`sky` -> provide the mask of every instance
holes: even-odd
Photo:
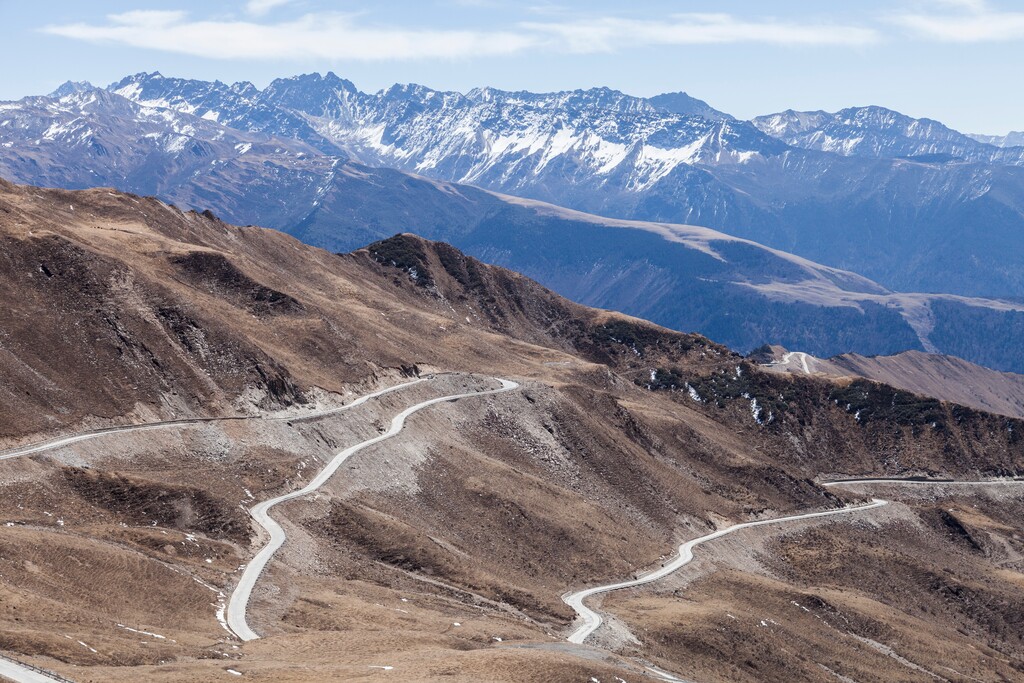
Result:
[[[158,71],[165,75],[231,82],[247,79],[261,88],[275,78],[316,71],[333,71],[371,93],[397,82],[461,91],[484,85],[510,90],[550,91],[605,86],[643,97],[682,90],[742,119],[788,109],[833,111],[849,106],[882,105],[913,116],[933,118],[964,132],[999,134],[1024,129],[1024,92],[1018,75],[1024,60],[1024,4],[1013,0],[858,0],[854,2],[727,0],[235,0],[216,2],[192,0],[55,0],[44,2],[0,0],[0,23],[5,29],[0,52],[5,68],[0,80],[0,100],[47,93],[66,80],[86,80],[104,86],[132,73]]]

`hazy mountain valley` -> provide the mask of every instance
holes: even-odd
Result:
[[[993,299],[958,296],[951,274],[968,272],[958,267],[942,271],[943,294],[900,293],[857,274],[828,267],[702,227],[608,219],[356,162],[315,133],[308,113],[284,107],[277,101],[341,96],[350,92],[340,79],[303,78],[287,80],[260,93],[248,87],[150,77],[118,83],[112,92],[81,85],[60,90],[52,98],[29,98],[0,108],[0,175],[22,182],[67,188],[106,186],[162,198],[185,208],[209,209],[230,222],[279,228],[313,245],[344,252],[403,230],[449,242],[486,261],[510,267],[581,303],[628,312],[679,330],[701,332],[744,353],[764,343],[778,343],[825,357],[841,353],[888,354],[910,349],[948,353],[1001,370],[1024,371],[1024,307],[1016,298]],[[605,92],[625,115],[669,116],[651,104]],[[729,120],[671,113],[697,126],[727,125]],[[888,242],[867,241],[875,260],[897,254]],[[354,114],[334,111],[331,119],[349,120]],[[225,99],[235,102],[230,116],[223,109]],[[1024,251],[999,248],[1004,257]],[[580,108],[590,98],[577,92]],[[542,102],[536,108],[563,106]]]

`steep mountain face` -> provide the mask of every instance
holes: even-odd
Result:
[[[685,678],[722,681],[870,679],[898,680],[909,671],[954,668],[980,680],[1013,680],[1021,674],[1019,496],[886,492],[899,505],[770,529],[705,558],[678,582],[608,598],[602,607],[622,616],[617,630],[582,649],[565,642],[574,615],[559,598],[568,590],[626,577],[661,562],[678,542],[736,522],[837,507],[866,497],[818,485],[819,476],[931,474],[970,477],[1009,474],[1024,466],[1023,422],[873,384],[768,374],[713,341],[568,301],[522,276],[475,260],[447,245],[403,234],[341,256],[310,247],[277,231],[228,225],[210,216],[103,189],[72,192],[0,184],[0,293],[6,302],[0,323],[0,434],[4,448],[91,428],[183,417],[228,417],[237,419],[101,436],[25,457],[0,459],[0,650],[77,679],[179,681],[243,676],[274,681],[344,680],[386,670],[398,680],[636,680],[651,664]],[[217,617],[240,572],[263,543],[244,510],[306,484],[340,449],[376,436],[402,410],[432,398],[495,387],[494,376],[516,379],[517,391],[441,402],[407,420],[401,435],[351,458],[315,496],[293,500],[275,511],[289,535],[249,604],[249,620],[264,639],[242,644],[224,631]],[[424,381],[352,407],[353,397],[418,376]],[[345,405],[352,409],[314,418],[313,412]],[[744,655],[723,668],[723,650]],[[855,571],[837,559],[862,556]]]
[[[923,161],[952,162],[956,161],[986,164],[1021,165],[1024,161],[1024,147],[997,145],[955,131],[937,121],[926,119],[916,119],[882,107],[856,107],[829,113],[822,111],[800,112],[791,110],[755,118],[751,121],[758,129],[795,147],[830,152],[842,155],[875,158],[905,158]]]
[[[407,84],[367,95],[333,74],[280,79],[257,95],[243,85],[229,86],[136,74],[110,87],[130,97],[216,118],[231,127],[302,139],[320,149],[338,150],[363,163],[397,168],[452,182],[469,183],[612,217],[704,225],[831,265],[860,272],[892,289],[933,291],[978,296],[1024,296],[1024,251],[1018,242],[1024,231],[1024,151],[981,143],[932,121],[915,120],[881,108],[850,109],[836,114],[788,112],[748,122],[735,121],[671,95],[647,100],[604,89],[543,94],[478,89],[464,95]],[[275,109],[286,122],[274,129]]]
[[[227,127],[213,120],[224,112],[199,108],[189,115],[148,98],[143,105],[104,90],[73,90],[60,98],[32,98],[0,107],[0,174],[15,180],[69,188],[108,186],[145,195],[157,195],[187,209],[210,210],[235,223],[268,225],[290,233],[310,244],[342,252],[405,230],[448,241],[472,254],[515,269],[580,302],[640,315],[676,329],[707,333],[743,352],[770,341],[824,356],[851,351],[866,354],[888,354],[908,349],[941,350],[1002,369],[1024,369],[1024,307],[1013,303],[951,296],[899,294],[856,274],[827,267],[701,227],[607,219],[381,168],[374,168],[323,153],[305,143]],[[309,96],[305,83],[289,81],[274,85],[275,99]],[[250,88],[217,85],[214,92],[248,93]],[[352,92],[340,79],[330,92]],[[180,82],[174,92],[189,92],[190,83]],[[616,94],[608,93],[613,102],[626,106]]]
[[[77,82],[68,80],[48,95],[52,98],[59,98],[96,89],[89,81],[81,81]]]

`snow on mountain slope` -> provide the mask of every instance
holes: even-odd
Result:
[[[110,91],[144,106],[169,109],[220,123],[229,127],[283,138],[300,140],[325,153],[334,154],[340,151],[317,133],[304,118],[278,106],[265,104],[264,93],[248,82],[240,82],[229,85],[218,81],[211,82],[196,80],[164,77],[158,72],[127,77],[109,87]]]
[[[301,119],[325,140],[365,163],[390,166],[459,182],[476,183],[507,191],[520,189],[548,173],[577,177],[615,177],[631,191],[642,192],[678,167],[700,163],[744,163],[759,155],[780,153],[785,147],[746,125],[718,112],[715,119],[670,111],[680,103],[668,95],[649,101],[606,88],[544,94],[480,88],[467,93],[441,92],[417,85],[397,85],[372,95],[359,92],[351,83],[330,73],[274,80],[262,93],[253,93],[249,84],[224,85],[138,74],[111,86],[115,92],[141,103],[158,104],[201,116],[215,112],[226,125],[312,141],[293,132],[302,127],[280,119],[273,130],[264,125],[267,111],[274,108]]]

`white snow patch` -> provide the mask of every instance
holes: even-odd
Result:
[[[158,634],[142,630],[135,629],[119,623],[117,623],[116,626],[130,632],[148,636],[158,639],[163,640],[168,640],[165,636]]]
[[[175,154],[180,152],[184,149],[190,139],[183,135],[176,135],[178,136],[173,136],[165,146],[165,151],[169,153]]]
[[[750,401],[751,412],[754,419],[758,424],[763,424],[761,417],[762,410],[758,403],[756,398],[751,398]]]

